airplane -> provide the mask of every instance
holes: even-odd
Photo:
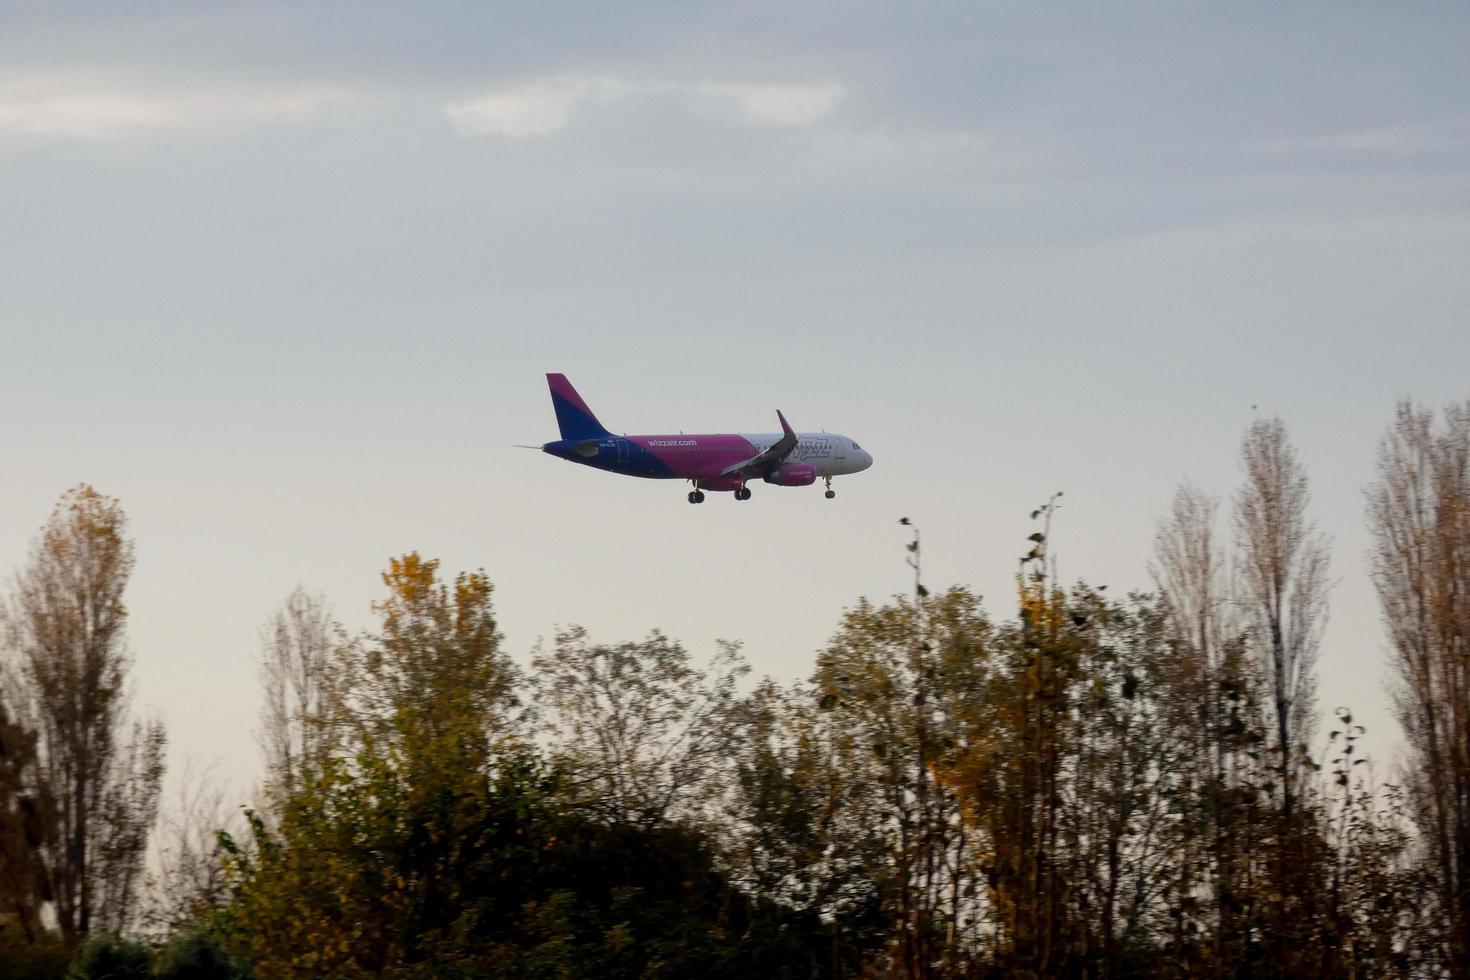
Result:
[[[832,477],[860,472],[872,466],[873,457],[850,438],[834,433],[795,433],[781,412],[776,411],[782,431],[776,434],[614,435],[600,423],[563,373],[546,374],[561,438],[534,448],[569,461],[623,475],[657,479],[688,480],[694,487],[686,496],[690,504],[704,503],[706,491],[733,492],[735,500],[750,500],[752,493],[749,483],[758,480],[780,486],[807,486],[823,478],[826,498],[833,499]]]

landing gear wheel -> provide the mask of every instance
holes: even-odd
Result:
[[[693,502],[697,504],[702,504],[705,500],[705,495],[703,491],[697,490],[692,493]]]
[[[743,487],[737,489],[734,495],[736,500],[740,501],[749,500],[752,494],[751,489]]]
[[[694,504],[698,502],[695,491],[690,491],[687,496],[687,499],[690,504]]]
[[[835,498],[835,491],[830,489],[826,490],[824,495],[827,499],[831,499]]]
[[[833,499],[835,496],[835,492],[832,488],[832,476],[828,476],[824,478],[826,488],[825,495],[826,499]]]

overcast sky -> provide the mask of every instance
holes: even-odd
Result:
[[[1313,480],[1313,517],[1334,540],[1334,604],[1321,662],[1322,709],[1351,703],[1370,724],[1370,747],[1392,743],[1382,692],[1386,646],[1364,564],[1363,498],[1379,438],[1401,396],[1433,404],[1470,396],[1470,8],[1462,4],[934,4],[841,3],[219,4],[182,14],[165,4],[0,3],[0,571],[17,570],[57,495],[80,480],[121,498],[139,557],[130,597],[137,705],[167,721],[174,767],[213,762],[242,785],[256,777],[259,627],[296,584],[324,593],[348,626],[366,627],[388,557],[411,550],[491,574],[508,647],[518,659],[573,622],[612,642],[662,628],[704,658],[718,638],[741,639],[758,672],[802,677],[847,604],[906,588],[901,515],[922,525],[929,585],[970,584],[1007,617],[1030,510],[1055,489],[1066,493],[1053,538],[1063,577],[1144,589],[1155,524],[1184,478],[1227,498],[1238,482],[1238,441],[1255,413],[1284,417]],[[771,431],[779,407],[797,428],[849,434],[877,458],[826,502],[819,489],[758,488],[748,504],[721,494],[690,508],[679,484],[620,479],[512,447],[556,436],[544,372],[565,371],[609,428],[624,431]]]

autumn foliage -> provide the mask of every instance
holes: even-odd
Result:
[[[1157,526],[1150,593],[1110,594],[1105,584],[1058,581],[1053,553],[1066,536],[1062,494],[1017,517],[1014,590],[992,614],[970,589],[926,584],[918,528],[906,518],[893,545],[915,572],[912,593],[850,606],[803,681],[752,680],[738,643],[723,644],[703,663],[663,633],[607,644],[574,627],[519,662],[504,648],[485,572],[446,574],[414,552],[389,561],[373,630],[354,636],[335,624],[324,599],[296,590],[262,632],[264,784],[236,822],[207,807],[171,829],[149,884],[137,870],[156,806],[162,729],[129,719],[122,691],[121,592],[133,555],[117,504],[82,487],[64,498],[6,608],[5,687],[0,693],[0,973],[108,975],[307,977],[1470,977],[1470,815],[1466,757],[1470,739],[1470,407],[1451,407],[1442,418],[1405,404],[1387,433],[1367,511],[1408,760],[1369,762],[1372,739],[1347,708],[1315,704],[1316,665],[1327,611],[1329,543],[1311,523],[1308,475],[1279,420],[1256,420],[1241,443],[1241,486],[1228,498],[1185,484]],[[86,582],[98,616],[82,616],[62,584]]]

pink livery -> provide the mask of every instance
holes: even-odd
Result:
[[[860,472],[872,466],[872,456],[854,441],[836,433],[795,433],[778,410],[781,432],[772,434],[721,434],[615,435],[604,428],[563,374],[546,375],[562,438],[539,447],[542,451],[573,462],[619,474],[649,478],[689,480],[693,487],[688,496],[689,503],[703,503],[706,491],[730,491],[738,501],[751,499],[751,482],[760,481],[779,486],[808,486],[823,479],[828,500],[836,496],[831,486],[833,477]]]

